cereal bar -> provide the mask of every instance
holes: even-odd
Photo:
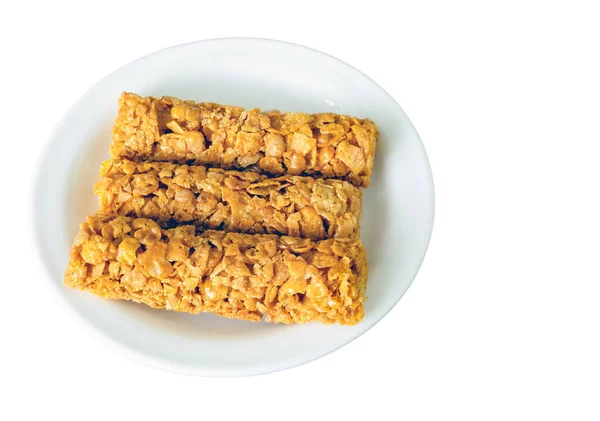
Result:
[[[340,178],[360,187],[368,187],[379,133],[377,127],[371,120],[330,113],[309,114],[305,113],[282,113],[278,111],[262,112],[258,109],[245,110],[240,107],[185,101],[171,97],[156,98],[139,96],[131,93],[123,93],[119,100],[119,109],[113,132],[111,153],[114,158],[201,164],[229,169],[248,169],[272,175],[308,175],[330,178]]]
[[[361,209],[361,190],[342,180],[329,179],[325,180],[298,176],[285,176],[274,178],[248,171],[243,172],[196,166],[181,165],[165,162],[135,162],[128,160],[106,160],[101,167],[100,180],[94,188],[100,200],[100,212],[155,219],[160,221],[193,222],[201,229],[222,229],[226,231],[249,233],[269,233],[310,238],[316,240],[328,238],[340,238],[358,234]]]
[[[358,239],[348,238],[316,241],[294,237],[270,235],[252,235],[209,230],[197,234],[194,225],[183,225],[170,229],[164,229],[150,219],[97,214],[82,224],[71,251],[71,258],[65,274],[65,284],[77,289],[87,290],[105,298],[132,300],[157,308],[193,313],[210,312],[226,317],[258,321],[264,317],[268,321],[279,323],[302,323],[316,321],[326,323],[355,324],[362,319],[367,275],[367,261],[364,248]]]

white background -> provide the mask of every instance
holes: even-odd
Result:
[[[56,415],[61,419],[291,419],[516,420],[598,420],[600,416],[600,17],[593,1],[512,1],[310,2],[164,1],[160,3],[96,2],[12,2],[2,6],[1,116],[4,129],[2,143],[2,281],[0,384],[2,388],[0,419],[39,419]],[[194,378],[159,371],[122,358],[90,338],[47,294],[42,273],[28,243],[27,195],[34,163],[53,125],[74,101],[103,76],[141,56],[182,42],[228,36],[254,36],[292,41],[329,53],[360,69],[386,89],[409,115],[423,139],[433,170],[436,189],[436,220],[430,248],[416,281],[393,311],[369,332],[341,350],[307,365],[270,375],[235,379]]]

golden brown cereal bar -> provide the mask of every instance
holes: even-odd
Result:
[[[268,322],[301,323],[316,321],[325,323],[356,324],[362,319],[367,275],[367,261],[364,248],[358,239],[331,239],[319,241],[294,237],[257,234],[253,235],[215,231],[196,233],[194,225],[181,225],[172,229],[162,229],[151,219],[109,216],[98,214],[83,223],[73,245],[70,262],[65,274],[65,284],[77,289],[87,290],[105,298],[130,300],[147,304],[151,307],[192,313],[209,312],[225,317],[257,321],[265,317]]]
[[[379,133],[377,127],[371,120],[330,113],[311,114],[299,113],[262,112],[258,109],[245,110],[240,107],[185,101],[170,97],[157,98],[140,96],[130,93],[123,93],[119,100],[119,111],[113,130],[112,157],[117,158],[157,161],[169,161],[214,166],[227,169],[242,168],[275,175],[311,175],[329,178],[340,178],[357,186],[368,187]]]
[[[340,238],[358,234],[361,209],[361,190],[345,181],[332,179],[325,180],[298,176],[285,176],[274,178],[248,171],[243,172],[159,162],[135,162],[128,160],[107,160],[101,165],[100,180],[95,186],[95,191],[100,200],[100,212],[155,219],[161,221],[192,222],[202,229],[222,229],[226,231],[249,233],[269,233],[310,238],[316,240],[328,238]]]

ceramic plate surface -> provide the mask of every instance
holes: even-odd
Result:
[[[77,101],[56,126],[39,161],[32,192],[33,236],[51,287],[73,316],[105,343],[130,358],[159,368],[187,374],[214,376],[252,375],[285,369],[323,356],[352,341],[379,321],[399,301],[415,277],[425,255],[433,226],[434,200],[432,176],[424,148],[412,124],[397,103],[380,87],[365,75],[341,61],[312,49],[284,42],[254,39],[219,39],[181,45],[146,56],[116,71],[98,83]],[[108,157],[112,125],[117,113],[117,100],[122,91],[155,96],[169,95],[199,101],[289,111],[341,113],[374,119],[381,133],[371,185],[363,194],[361,233],[369,258],[369,276],[364,320],[356,326],[320,325],[279,325],[227,320],[209,314],[193,315],[151,309],[141,304],[105,300],[88,293],[72,290],[61,284],[71,244],[80,223],[97,210],[97,200],[92,191],[102,161]]]

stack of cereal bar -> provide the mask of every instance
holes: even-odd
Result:
[[[320,114],[265,112],[209,103],[197,103],[169,97],[156,98],[124,93],[120,96],[118,116],[113,131],[111,158],[101,165],[99,182],[93,187],[100,201],[99,212],[83,223],[75,239],[64,283],[106,298],[132,300],[154,308],[193,313],[208,312],[230,318],[287,323],[321,322],[325,323],[356,324],[363,318],[368,259],[359,237],[361,210],[361,188],[369,185],[379,132],[373,121],[329,113]]]

